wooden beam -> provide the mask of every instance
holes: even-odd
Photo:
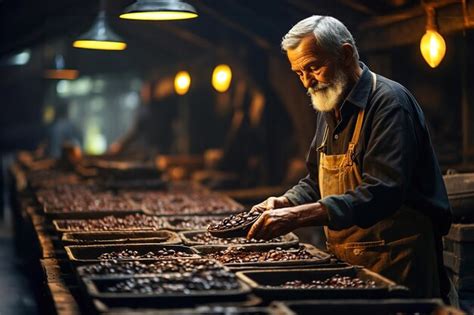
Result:
[[[354,10],[367,15],[376,15],[377,13],[373,10],[371,9],[367,6],[363,4],[358,1],[354,0],[340,0],[338,1],[349,7]]]
[[[426,22],[426,17],[423,10],[421,15],[415,16],[375,28],[366,28],[358,31],[358,41],[357,39],[359,49],[364,52],[388,49],[394,47],[411,44],[419,42],[425,32]],[[445,35],[455,33],[474,26],[472,23],[466,25],[463,13],[462,7],[459,3],[445,6],[437,9],[437,20],[440,34]],[[466,13],[469,20],[474,20],[474,6],[471,6]]]
[[[222,12],[219,12],[209,6],[205,4],[201,1],[202,2],[196,3],[196,7],[202,12],[210,16],[218,21],[224,25],[244,35],[255,42],[261,48],[269,51],[272,47],[271,43],[264,38],[252,31],[243,26],[239,23],[223,15]]]

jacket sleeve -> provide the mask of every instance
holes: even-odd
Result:
[[[354,225],[364,228],[368,227],[391,215],[401,207],[406,197],[417,156],[417,138],[415,125],[411,113],[397,101],[387,101],[380,105],[375,111],[374,115],[364,127],[366,131],[365,139],[359,139],[366,142],[366,146],[361,149],[363,156],[357,160],[362,161],[360,166],[362,177],[362,183],[353,190],[348,191],[341,195],[334,195],[323,198],[320,202],[328,208],[329,222],[328,227],[337,230],[347,228]]]

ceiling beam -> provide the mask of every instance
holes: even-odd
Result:
[[[390,15],[380,16],[373,17],[373,18],[364,22],[359,25],[359,30],[363,30],[367,29],[376,28],[407,20],[413,18],[420,16],[425,16],[425,8],[421,5],[405,11]],[[436,1],[425,1],[425,4],[437,9],[448,6],[448,5],[457,4],[460,6],[461,0],[438,0]]]
[[[215,48],[215,46],[212,42],[205,38],[187,30],[174,25],[162,23],[163,24],[156,25],[160,28],[175,35],[180,38],[200,48],[207,49],[207,50]]]
[[[377,15],[377,12],[376,12],[369,7],[363,4],[358,1],[354,0],[337,0],[341,3],[350,8],[363,14],[370,15]]]
[[[388,49],[399,46],[418,43],[425,32],[426,22],[426,17],[423,12],[421,15],[383,25],[376,28],[372,27],[359,30],[358,35],[358,46],[361,51],[372,51]],[[474,27],[473,23],[466,23],[462,7],[459,3],[444,6],[437,9],[437,20],[440,34],[445,35],[450,34]],[[466,18],[470,21],[474,21],[474,6],[466,7]]]

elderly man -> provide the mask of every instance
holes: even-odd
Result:
[[[445,297],[449,288],[442,261],[441,236],[447,233],[451,223],[450,209],[445,188],[421,108],[406,87],[372,72],[361,62],[352,35],[342,23],[335,18],[324,16],[312,16],[297,23],[282,40],[282,48],[287,54],[292,70],[296,73],[307,90],[316,111],[317,128],[307,156],[308,175],[281,197],[272,197],[253,207],[265,211],[249,232],[248,237],[268,239],[304,226],[324,225],[327,238],[327,247],[335,256],[352,264],[364,266],[408,287],[416,297]]]

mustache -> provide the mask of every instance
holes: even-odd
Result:
[[[310,96],[315,93],[322,90],[327,88],[331,86],[331,84],[329,83],[318,83],[312,87],[308,88],[307,93],[308,96]]]

